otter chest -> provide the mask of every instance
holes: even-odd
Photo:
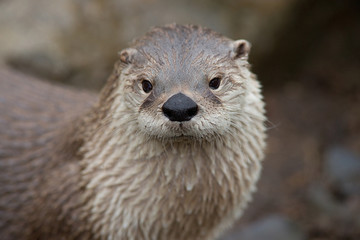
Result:
[[[235,161],[230,165],[225,165],[221,159],[206,158],[204,154],[187,156],[181,160],[181,153],[170,157],[168,152],[167,159],[139,161],[128,165],[124,164],[120,168],[119,164],[102,170],[104,175],[101,179],[101,184],[95,184],[94,180],[89,183],[89,187],[96,186],[93,190],[95,195],[90,207],[92,212],[97,212],[101,221],[93,222],[103,237],[109,234],[115,239],[176,239],[180,236],[184,239],[206,239],[216,227],[224,224],[224,216],[229,216],[229,220],[235,217],[239,204],[244,198],[238,193],[249,191],[249,186],[242,180],[243,168]]]

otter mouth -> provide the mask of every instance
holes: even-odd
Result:
[[[169,128],[172,132],[179,136],[185,136],[192,135],[194,131],[192,124],[189,122],[170,122],[169,125],[170,125]]]
[[[194,122],[192,121],[188,121],[186,122],[169,122],[165,125],[167,125],[168,138],[174,141],[181,141],[198,138],[201,134],[196,131],[197,129]]]

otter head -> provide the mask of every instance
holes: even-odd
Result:
[[[247,60],[250,48],[250,44],[245,40],[234,41],[227,38],[210,30],[196,26],[184,26],[175,24],[153,29],[143,37],[135,41],[134,46],[120,52],[120,57],[122,68],[119,81],[127,111],[133,111],[136,118],[139,134],[145,134],[151,137],[163,139],[182,139],[186,138],[205,139],[211,139],[221,135],[233,132],[233,127],[241,124],[244,117],[248,117],[244,110],[247,102],[251,97],[248,92],[248,87],[251,76]]]

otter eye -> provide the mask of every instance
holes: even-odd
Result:
[[[214,89],[218,89],[220,85],[221,79],[220,77],[215,77],[217,78],[213,78],[209,83],[209,86],[210,88],[216,90]]]
[[[145,93],[149,93],[153,88],[153,86],[150,81],[146,80],[143,80],[142,83],[142,88]]]

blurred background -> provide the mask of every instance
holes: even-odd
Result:
[[[210,0],[184,1],[166,0],[107,0],[79,1],[65,0],[59,1],[37,0],[0,0],[0,63],[42,78],[98,92],[111,72],[118,51],[128,46],[132,39],[142,35],[152,26],[175,22],[198,24],[209,27],[233,39],[249,39],[253,47],[250,56],[253,71],[257,74],[262,84],[267,105],[268,149],[258,190],[243,217],[228,234],[220,239],[227,240],[299,240],[306,239],[317,240],[334,239],[351,240],[360,239],[360,0]]]

